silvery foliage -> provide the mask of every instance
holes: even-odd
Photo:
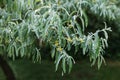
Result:
[[[96,14],[97,14],[102,17],[111,19],[115,19],[115,13],[113,13],[117,7],[113,4],[108,4],[109,0],[106,1],[102,0],[50,0],[13,0],[15,1],[9,0],[3,0],[3,2],[5,6],[4,8],[0,8],[0,53],[1,55],[5,55],[14,59],[19,56],[22,57],[26,57],[31,58],[32,56],[33,61],[41,61],[41,53],[42,49],[40,48],[46,44],[50,45],[51,51],[51,57],[55,59],[56,70],[57,70],[59,65],[61,64],[63,71],[61,72],[65,73],[67,72],[66,68],[68,68],[68,72],[70,72],[72,67],[72,66],[75,62],[74,58],[67,53],[72,49],[72,46],[76,47],[75,48],[75,52],[72,53],[77,53],[78,49],[83,49],[83,55],[88,55],[93,66],[97,61],[97,64],[99,69],[104,59],[102,55],[103,55],[105,47],[108,47],[107,41],[108,39],[108,35],[107,31],[111,31],[111,29],[106,27],[108,26],[105,24],[107,23],[103,22],[105,25],[103,29],[102,30],[98,30],[95,32],[88,32],[87,36],[86,34],[85,36],[85,28],[88,27],[89,22],[87,18],[86,9],[88,9]],[[99,32],[104,34],[104,36],[99,36]]]

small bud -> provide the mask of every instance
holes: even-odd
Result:
[[[58,46],[57,51],[61,51],[60,52],[64,49],[60,47],[59,47]]]
[[[72,39],[70,38],[65,39],[69,42],[72,42]]]

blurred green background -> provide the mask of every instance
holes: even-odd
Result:
[[[18,80],[119,80],[120,76],[120,61],[118,60],[111,60],[107,59],[106,62],[107,65],[102,65],[102,66],[99,71],[96,66],[91,67],[89,62],[90,61],[85,59],[76,62],[76,63],[73,67],[72,72],[69,74],[65,74],[63,77],[61,73],[62,73],[60,69],[56,72],[55,71],[55,66],[53,62],[53,61],[44,60],[40,63],[34,63],[29,60],[23,59],[24,60],[9,61],[9,63],[13,70],[17,79]],[[0,68],[0,80],[5,80],[5,76],[2,70]]]

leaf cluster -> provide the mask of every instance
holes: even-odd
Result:
[[[103,60],[104,62],[104,59],[102,55],[104,52],[105,47],[109,46],[108,45],[107,43],[108,37],[107,31],[111,31],[111,29],[107,27],[105,23],[105,28],[101,30],[98,30],[94,33],[90,32],[89,31],[87,35],[85,35],[85,28],[89,25],[88,21],[86,11],[89,7],[91,11],[95,12],[95,14],[99,14],[100,16],[107,17],[114,19],[115,17],[113,13],[111,8],[116,8],[115,6],[109,5],[108,1],[104,2],[97,0],[91,2],[88,0],[3,0],[4,6],[4,8],[0,8],[0,53],[1,55],[5,55],[14,59],[16,58],[14,57],[22,57],[26,56],[30,59],[32,56],[33,61],[40,61],[41,59],[41,55],[42,47],[46,44],[50,45],[51,51],[51,57],[56,59],[55,60],[56,70],[58,69],[60,63],[61,65],[63,70],[63,74],[67,72],[66,68],[70,69],[67,71],[70,72],[72,67],[72,66],[75,62],[72,56],[70,56],[68,52],[71,50],[72,46],[75,46],[75,54],[82,47],[83,51],[84,56],[87,52],[90,59],[91,62],[92,60],[92,65],[96,63],[96,59],[98,63],[98,69],[102,63]],[[105,35],[102,37],[98,36],[100,35],[98,34],[102,32]],[[104,6],[108,5],[108,7],[107,8]],[[100,7],[105,7],[104,9]]]

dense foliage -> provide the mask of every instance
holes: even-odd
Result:
[[[108,41],[109,46],[108,49],[104,50],[106,51],[105,56],[112,57],[110,58],[119,57],[120,55],[119,56],[120,49],[120,45],[119,47],[120,43],[119,40],[120,42],[120,35],[119,37],[120,33],[120,1],[118,0],[113,0],[109,1],[111,0],[105,0],[110,2],[108,3],[112,4],[108,6],[110,6],[113,8],[108,8],[113,11],[106,14],[109,14],[106,16],[110,16],[109,13],[113,13],[111,15],[115,16],[115,18],[112,18],[110,19],[106,17],[107,18],[102,17],[98,14],[94,14],[94,10],[92,13],[92,11],[88,12],[90,11],[87,11],[89,22],[89,24],[86,30],[89,31],[93,31],[93,32],[98,29],[102,28],[103,26],[102,22],[106,22],[108,26],[110,26],[112,30],[112,33],[109,33],[109,43]],[[103,11],[101,11],[101,13],[105,11],[108,11],[103,9],[105,9],[108,7],[102,6],[101,7]],[[101,3],[104,4],[106,3]]]
[[[116,4],[113,4],[117,1],[113,0],[4,0],[0,1],[0,51],[0,55],[11,57],[14,59],[19,56],[31,58],[32,56],[33,61],[40,61],[41,59],[41,55],[42,47],[45,46],[50,46],[51,52],[50,50],[51,56],[51,57],[55,59],[56,70],[57,70],[60,63],[61,62],[63,73],[66,73],[66,68],[69,67],[69,72],[71,71],[72,65],[75,62],[72,56],[69,55],[69,52],[73,46],[75,49],[73,53],[75,53],[80,49],[84,50],[83,51],[83,55],[86,55],[85,54],[89,56],[92,63],[92,65],[96,63],[97,60],[98,67],[98,69],[104,60],[103,56],[105,47],[109,46],[108,45],[107,43],[108,37],[107,31],[111,31],[111,29],[107,28],[107,24],[103,20],[102,25],[102,29],[98,30],[94,32],[89,32],[85,33],[86,26],[87,27],[89,27],[90,22],[88,14],[90,13],[91,14],[96,15],[100,18],[105,19],[112,20],[116,19],[117,14],[119,10]],[[102,33],[102,36],[98,35]]]

